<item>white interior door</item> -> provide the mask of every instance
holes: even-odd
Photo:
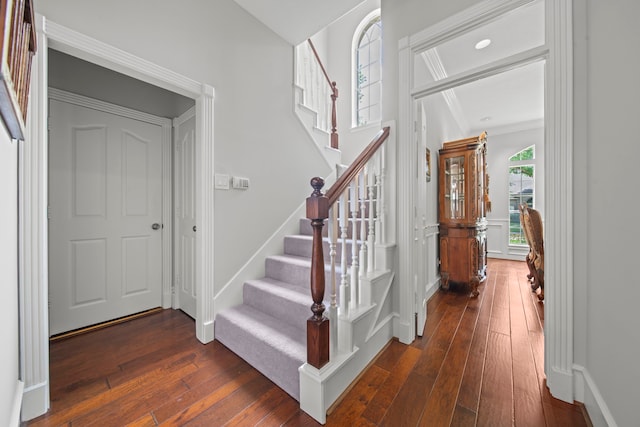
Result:
[[[182,310],[195,319],[196,315],[195,260],[196,213],[195,198],[195,173],[196,169],[195,142],[195,109],[193,108],[174,121],[175,136],[174,165],[174,202],[175,206],[174,221],[175,230],[174,277],[174,285],[176,290],[174,307]]]
[[[427,297],[426,290],[428,283],[428,240],[426,235],[428,192],[426,177],[426,151],[427,147],[426,134],[426,113],[420,101],[416,101],[416,118],[417,122],[415,135],[417,158],[417,180],[415,188],[417,193],[414,199],[416,201],[415,216],[415,240],[417,247],[415,252],[417,256],[415,283],[416,296],[415,300],[417,321],[415,334],[422,337],[426,320]]]
[[[161,126],[57,100],[50,99],[49,173],[49,196],[50,210],[49,235],[50,331],[52,335],[128,315],[162,305],[162,130]]]

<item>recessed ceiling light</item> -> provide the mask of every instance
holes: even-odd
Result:
[[[484,116],[486,117],[482,117],[480,120],[480,121],[485,122],[489,121],[493,118],[489,116]]]
[[[485,48],[491,44],[491,40],[489,39],[484,39],[475,44],[475,49],[480,50]]]

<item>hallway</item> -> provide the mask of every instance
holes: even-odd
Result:
[[[392,341],[327,416],[327,426],[449,426],[526,426],[587,426],[580,406],[567,404],[551,397],[543,381],[543,308],[529,289],[524,262],[489,260],[487,281],[480,286],[480,297],[470,300],[465,292],[439,292],[430,300],[424,336],[408,346]],[[193,320],[179,311],[165,310],[159,313],[51,344],[51,390],[52,408],[48,414],[30,422],[28,426],[115,426],[128,425],[143,426],[166,425],[312,426],[319,425],[299,408],[297,402],[217,341],[205,346],[196,341]]]

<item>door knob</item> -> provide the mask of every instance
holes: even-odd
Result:
[[[196,226],[194,225],[192,229],[193,229],[193,232],[196,232]]]
[[[155,223],[150,227],[154,230],[157,230],[161,228],[161,225],[159,223]]]

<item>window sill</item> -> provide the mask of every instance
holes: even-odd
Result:
[[[374,122],[359,126],[352,126],[350,130],[352,134],[353,133],[373,129],[371,128],[376,128],[380,129],[382,127],[382,123],[383,122],[379,121],[378,122]]]

